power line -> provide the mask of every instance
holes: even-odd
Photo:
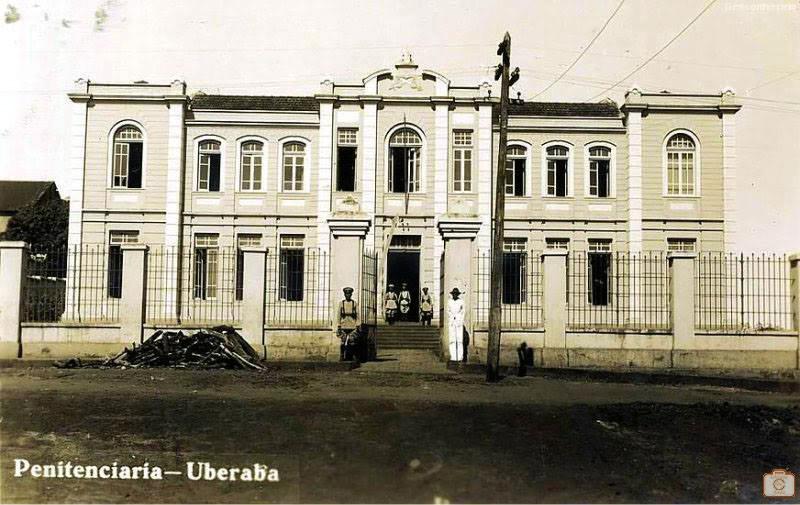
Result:
[[[755,90],[773,83],[784,79],[792,76],[796,74],[800,73],[800,68],[787,74],[781,76],[774,79],[769,80],[753,87],[747,90],[746,93],[749,93]]]
[[[549,85],[534,96],[533,100],[550,89],[564,77],[578,62],[586,53],[593,44],[604,31],[609,24],[623,5],[626,0],[621,0],[609,17],[595,36],[571,64]]]
[[[717,0],[711,0],[702,11],[698,14],[679,32],[671,39],[665,45],[632,71],[618,81],[612,86],[606,89],[588,100],[586,101],[590,102],[593,101],[608,91],[612,89],[628,79],[658,56],[669,47],[684,33],[707,11],[715,4]]]

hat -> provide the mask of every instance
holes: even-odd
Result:
[[[461,291],[457,288],[459,287],[455,287],[451,290],[450,294],[455,294],[460,295],[461,293]]]
[[[343,287],[343,292],[346,293],[353,293],[354,291],[355,290],[351,287],[345,287],[344,289]]]

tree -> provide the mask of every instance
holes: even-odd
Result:
[[[32,203],[24,206],[10,219],[4,236],[4,240],[23,241],[29,243],[32,249],[51,249],[66,248],[68,239],[69,209],[68,202],[59,198],[53,198],[36,203]]]

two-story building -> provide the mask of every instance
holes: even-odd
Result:
[[[442,282],[470,287],[471,258],[489,249],[498,140],[499,104],[487,83],[475,86],[456,85],[439,72],[421,69],[407,54],[393,68],[376,71],[353,85],[325,81],[315,96],[250,96],[187,94],[185,84],[104,84],[78,80],[79,89],[69,95],[73,103],[71,156],[70,245],[102,244],[110,247],[130,242],[194,252],[193,260],[166,273],[165,292],[181,283],[181,268],[191,296],[205,298],[222,284],[220,269],[234,270],[236,261],[223,265],[217,249],[256,245],[281,254],[280,299],[292,300],[302,288],[307,250],[330,251],[338,229],[360,228],[365,248],[378,252],[378,287],[406,282],[413,293],[426,286],[435,294],[443,293]],[[611,251],[719,251],[735,249],[735,114],[740,108],[730,90],[714,94],[645,93],[633,88],[621,107],[609,100],[596,103],[511,102],[505,175],[507,253],[554,248],[600,253]],[[450,237],[470,237],[465,263],[451,262],[447,273],[442,253]],[[511,259],[506,269],[519,268]]]

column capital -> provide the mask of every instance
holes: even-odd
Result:
[[[365,237],[371,226],[371,221],[368,217],[362,216],[334,216],[327,219],[329,228],[334,237],[345,236],[352,236]]]
[[[453,218],[443,217],[437,224],[439,232],[443,239],[460,238],[465,238],[474,239],[477,235],[482,224],[479,218]]]

